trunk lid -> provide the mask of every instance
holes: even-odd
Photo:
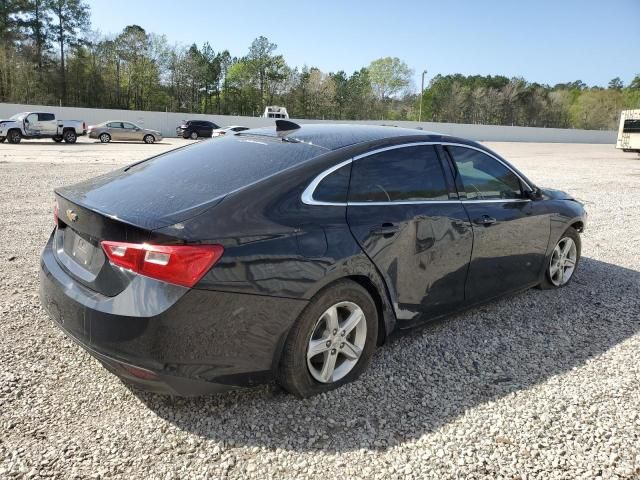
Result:
[[[149,237],[149,231],[113,219],[83,207],[59,195],[55,195],[58,205],[58,224],[54,234],[53,248],[55,257],[60,265],[77,281],[90,289],[107,296],[114,296],[124,290],[131,280],[134,274],[125,270],[112,266],[104,253],[100,244],[100,240],[107,239],[137,243],[145,242]]]

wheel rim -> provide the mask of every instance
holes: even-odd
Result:
[[[553,285],[557,286],[561,286],[567,283],[571,278],[574,272],[577,260],[577,248],[575,242],[569,237],[564,237],[557,244],[552,254],[549,267],[549,278]]]
[[[144,140],[145,140],[145,143],[149,143],[147,144],[153,143],[153,137],[151,135],[147,135]]]
[[[196,132],[194,132],[191,134],[191,138],[195,140],[196,138],[197,140],[198,136]]]
[[[344,377],[355,367],[365,347],[367,332],[366,318],[361,308],[353,302],[344,301],[335,304],[329,308],[320,316],[313,329],[308,344],[306,354],[308,369],[313,378],[321,383],[330,383],[338,381]]]
[[[100,139],[103,143],[107,143],[109,140],[109,136],[106,134],[102,134]]]

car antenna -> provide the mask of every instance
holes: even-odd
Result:
[[[276,130],[277,132],[284,131],[299,129],[302,127],[301,126],[293,122],[286,120],[277,120],[275,121],[276,125]]]

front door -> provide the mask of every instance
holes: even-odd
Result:
[[[348,224],[355,238],[382,275],[390,291],[400,326],[409,326],[421,320],[440,315],[457,307],[464,301],[464,285],[472,247],[472,230],[466,213],[451,183],[446,180],[443,165],[433,145],[401,146],[376,152],[355,160],[352,166],[347,213]]]
[[[471,302],[481,301],[531,285],[537,281],[541,271],[550,234],[550,217],[541,204],[526,197],[524,190],[528,188],[517,174],[496,158],[480,150],[463,146],[446,146],[445,148],[453,158],[454,169],[461,192],[462,202],[472,223],[474,235],[473,250],[466,287],[466,297]]]
[[[131,141],[137,141],[142,139],[141,129],[135,125],[129,122],[122,122],[124,135],[126,140]]]
[[[40,131],[41,131],[38,117],[38,113],[30,113],[24,120],[24,129],[27,136],[36,136],[40,135]]]

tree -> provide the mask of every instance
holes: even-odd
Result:
[[[412,70],[402,61],[396,57],[386,57],[372,61],[368,68],[369,76],[373,90],[380,100],[383,101],[389,97],[398,93],[410,85]]]
[[[47,52],[51,49],[51,35],[53,26],[52,24],[51,11],[52,5],[51,0],[26,0],[24,9],[25,17],[22,21],[29,32],[26,36],[31,39],[35,47],[35,55],[38,68],[40,71],[43,66],[43,54]]]
[[[265,36],[260,36],[253,41],[250,47],[246,60],[249,68],[258,86],[260,94],[260,104],[261,110],[264,106],[264,98],[270,70],[274,67],[274,58],[273,53],[277,48],[276,44],[270,42]]]
[[[631,82],[628,88],[634,90],[640,90],[640,74],[637,74]]]
[[[615,77],[609,82],[608,87],[610,89],[617,90],[621,90],[624,86],[622,81],[619,77]]]
[[[80,38],[81,34],[89,28],[89,7],[81,0],[52,0],[52,9],[56,19],[55,30],[55,38],[59,46],[60,56],[61,100],[66,102],[67,94],[67,89],[65,65],[65,47],[70,47],[79,45]]]

